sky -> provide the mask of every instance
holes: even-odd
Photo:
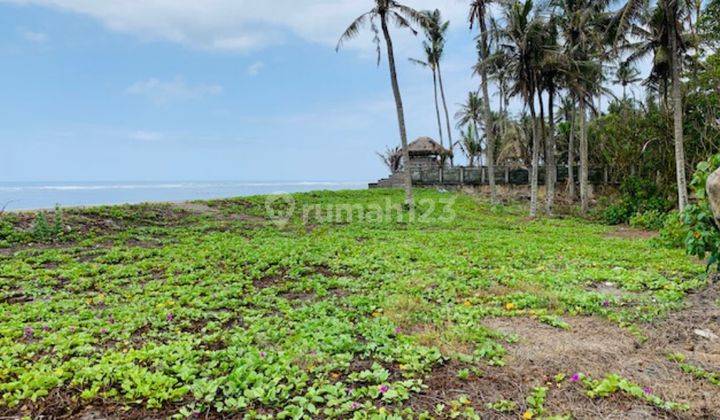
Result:
[[[386,61],[378,67],[369,29],[336,53],[337,38],[354,18],[372,7],[370,0],[55,0],[0,0],[0,93],[0,181],[21,182],[208,180],[273,181],[362,181],[383,178],[387,171],[375,153],[400,143]],[[469,70],[476,59],[474,36],[466,24],[467,2],[463,0],[406,0],[405,4],[419,9],[440,8],[451,25],[443,69],[451,114],[479,82]],[[431,72],[408,62],[408,58],[421,56],[419,37],[394,29],[397,60],[410,140],[427,135],[437,138]]]

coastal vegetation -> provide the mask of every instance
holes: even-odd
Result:
[[[570,217],[527,222],[525,203],[499,206],[470,195],[416,189],[418,219],[403,210],[404,194],[399,190],[309,193],[292,195],[293,209],[281,224],[268,217],[268,201],[283,210],[287,201],[258,197],[178,204],[155,204],[63,210],[58,236],[36,237],[31,233],[40,213],[4,214],[0,258],[0,415],[49,415],[142,417],[246,415],[251,418],[353,417],[360,418],[507,416],[511,418],[612,416],[631,411],[657,417],[718,415],[717,371],[707,364],[712,341],[694,333],[699,317],[720,313],[715,289],[706,290],[705,266],[639,233]]]

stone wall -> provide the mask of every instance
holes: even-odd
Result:
[[[420,186],[454,186],[459,185],[480,186],[489,184],[488,167],[466,167],[456,166],[449,168],[413,168],[411,172],[413,185]],[[495,179],[497,185],[530,185],[530,173],[528,169],[522,168],[513,168],[501,166],[495,166]],[[606,170],[599,168],[591,168],[589,172],[589,182],[596,185],[611,183]],[[379,181],[374,184],[370,184],[370,187],[396,187],[401,186],[402,174],[395,174],[390,177]],[[557,166],[557,183],[563,183],[567,181],[569,172],[568,167],[564,166]],[[545,184],[546,167],[539,167],[539,184]],[[575,167],[574,171],[575,179],[578,180],[579,168]]]

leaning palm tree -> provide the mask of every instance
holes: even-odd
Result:
[[[493,130],[494,125],[492,119],[492,113],[490,107],[490,99],[488,85],[488,69],[484,62],[488,61],[490,55],[489,44],[489,32],[487,26],[487,12],[488,6],[494,1],[490,0],[472,0],[470,7],[470,11],[469,18],[471,31],[476,22],[480,29],[480,39],[478,47],[479,59],[480,65],[478,69],[481,77],[481,86],[483,97],[483,111],[486,130],[487,144],[486,150],[488,170],[488,176],[491,192],[491,201],[493,204],[497,202],[497,195],[495,181],[494,158],[494,148],[495,140]]]
[[[434,91],[434,103],[436,114],[438,128],[438,132],[441,145],[444,147],[444,139],[438,97],[438,88],[437,65],[436,51],[431,44],[425,41],[423,43],[423,49],[426,56],[425,60],[411,58],[410,61],[415,64],[430,69],[432,74]]]
[[[433,56],[435,63],[445,117],[449,145],[448,149],[452,152],[454,145],[451,124],[445,92],[445,87],[442,75],[442,68],[441,63],[444,53],[446,38],[446,34],[449,28],[450,21],[444,21],[439,10],[435,9],[434,11],[423,11],[421,13],[425,19],[424,31],[433,50]]]
[[[535,96],[538,91],[539,83],[539,70],[545,36],[545,24],[533,14],[534,9],[532,0],[527,0],[523,2],[519,1],[506,5],[504,9],[506,26],[503,30],[503,37],[505,41],[503,48],[508,58],[508,71],[511,75],[513,84],[511,94],[521,96],[530,112],[533,136],[531,183],[531,196],[530,217],[536,217],[538,208],[538,189],[540,142],[541,134],[535,106]]]
[[[418,34],[412,26],[413,22],[421,26],[427,24],[424,16],[414,9],[399,3],[394,0],[374,0],[374,7],[354,20],[341,36],[336,47],[336,52],[342,47],[343,43],[356,37],[362,28],[369,24],[374,36],[373,40],[377,47],[378,66],[380,62],[380,31],[377,26],[378,20],[385,40],[388,60],[391,83],[395,101],[403,155],[404,167],[404,183],[406,198],[406,206],[409,210],[413,210],[414,206],[411,175],[408,163],[410,161],[403,105],[397,74],[392,38],[389,29],[389,23],[393,23],[400,28],[409,30],[414,34]]]

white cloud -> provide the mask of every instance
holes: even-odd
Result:
[[[264,67],[265,66],[263,62],[259,61],[248,66],[247,70],[247,74],[251,76],[257,76]]]
[[[207,85],[203,84],[197,85],[189,85],[180,76],[171,81],[163,81],[153,78],[135,83],[126,90],[126,93],[145,97],[158,105],[166,104],[172,102],[199,99],[206,96],[219,95],[224,91],[221,85]]]
[[[131,139],[143,142],[154,142],[162,140],[165,136],[161,133],[141,130],[130,134]]]
[[[248,0],[33,0],[0,0],[7,3],[38,5],[68,10],[95,18],[112,30],[136,35],[146,38],[166,40],[198,48],[223,50],[248,51],[282,43],[290,36],[296,36],[308,41],[333,46],[340,34],[355,17],[370,9],[372,0],[280,0],[270,1]],[[405,0],[404,4],[419,9],[440,8],[448,18],[454,22],[456,28],[464,28],[468,2],[459,0]],[[366,45],[371,36],[360,35],[367,40],[352,46]]]
[[[49,39],[45,33],[28,30],[21,30],[20,33],[24,39],[30,42],[40,44],[44,43]]]

